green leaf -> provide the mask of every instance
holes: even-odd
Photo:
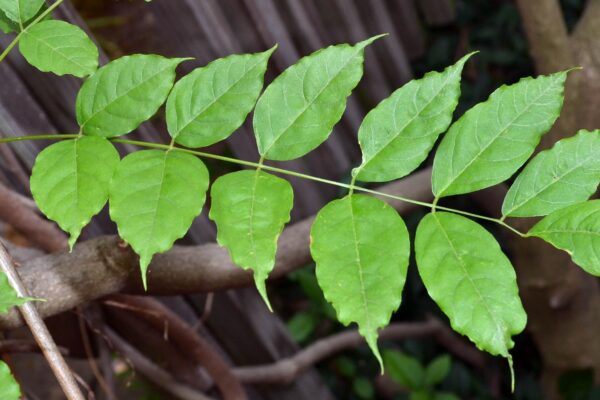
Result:
[[[315,328],[317,324],[317,318],[315,314],[310,312],[301,312],[294,315],[287,323],[287,327],[292,337],[295,341],[299,343],[304,341],[311,335]]]
[[[557,248],[568,252],[575,263],[592,275],[600,276],[600,241],[600,199],[572,205],[554,212],[547,216],[539,222],[528,232],[528,236],[536,236],[548,242]]]
[[[144,55],[138,54],[117,59],[102,67],[84,83],[77,97],[76,106],[77,120],[84,134],[107,137],[116,137],[130,132],[137,128],[141,123],[153,116],[165,101],[173,85],[175,78],[175,69],[181,62],[187,60],[180,58],[170,59],[155,55]]]
[[[206,167],[197,157],[177,151],[144,150],[130,154],[123,159],[117,168],[110,185],[110,217],[117,225],[120,236],[127,242],[140,257],[140,265],[144,287],[146,287],[146,271],[154,254],[165,252],[171,248],[175,240],[184,236],[194,220],[200,213],[205,200],[209,182],[209,176]]]
[[[432,387],[440,383],[445,379],[449,372],[451,367],[451,360],[450,356],[446,355],[442,355],[435,358],[426,368],[425,373],[425,377],[424,381],[426,386]]]
[[[176,83],[167,101],[166,116],[169,133],[179,144],[194,148],[207,146],[225,139],[241,126],[247,116],[254,106],[260,94],[268,61],[275,47],[265,52],[254,54],[234,55],[214,61],[204,67],[196,69]]]
[[[473,52],[441,72],[430,72],[421,79],[411,81],[399,89],[368,113],[360,127],[358,136],[363,155],[362,165],[354,169],[353,173],[360,181],[375,182],[383,182],[400,178],[410,173],[424,161],[440,134],[446,130],[451,122],[453,112],[457,104],[460,93],[460,81],[462,68]]]
[[[400,306],[403,286],[405,282],[410,250],[410,243],[407,229],[403,221],[394,209],[384,202],[373,197],[361,195],[351,195],[331,202],[320,210],[311,229],[311,254],[316,263],[316,275],[325,297],[335,308],[339,320],[344,326],[356,321],[360,334],[364,337],[383,369],[383,365],[377,345],[377,331],[388,324],[392,314]]]
[[[259,152],[264,158],[274,160],[289,160],[297,158],[309,152],[326,140],[335,125],[340,119],[346,106],[346,99],[361,79],[363,72],[363,49],[381,36],[376,36],[352,46],[345,44],[327,47],[303,58],[298,62],[287,69],[268,86],[256,105],[253,121]]]
[[[95,72],[98,66],[98,49],[83,30],[72,24],[63,21],[51,20],[39,23],[23,32],[19,45],[20,51],[29,63],[43,72],[52,72],[58,75],[70,74],[81,78]]]
[[[83,136],[77,139],[58,142],[47,147],[38,155],[33,168],[30,183],[33,197],[40,210],[50,219],[56,222],[62,229],[70,234],[69,244],[72,248],[84,226],[88,224],[92,217],[102,210],[108,199],[109,182],[119,162],[119,155],[111,143],[104,138],[88,137]]]
[[[0,272],[0,314],[3,314],[9,311],[12,307],[21,305],[25,303],[35,299],[29,298],[23,298],[18,296],[16,292],[10,284],[7,277],[4,273]],[[4,398],[0,396],[0,398]],[[0,388],[1,391],[1,385]]]
[[[290,212],[293,206],[293,190],[288,181],[258,170],[254,171],[246,170],[232,173],[219,177],[214,183],[211,190],[212,203],[209,216],[217,225],[217,242],[228,249],[234,263],[245,269],[252,269],[257,287],[261,295],[271,309],[266,292],[265,281],[274,266],[277,247],[277,240],[285,225],[290,219]]]
[[[0,10],[0,31],[7,34],[9,33],[16,32],[19,30],[19,26],[14,21],[10,20],[2,10]]]
[[[425,372],[419,360],[406,354],[393,350],[384,351],[385,366],[390,377],[396,382],[405,388],[413,390],[417,390],[422,388],[425,380]]]
[[[41,9],[44,3],[44,0],[0,0],[0,8],[8,18],[21,26],[25,25],[29,20],[36,16],[37,12]]]
[[[549,130],[558,116],[562,107],[564,86],[567,72],[561,72],[552,75],[535,78],[525,78],[512,86],[502,86],[493,93],[487,101],[479,104],[468,111],[456,122],[452,125],[439,146],[434,160],[432,180],[433,192],[438,197],[471,192],[488,187],[506,180],[530,157],[540,140],[541,136]]]
[[[507,194],[502,207],[503,216],[522,217],[542,216],[567,206],[587,200],[595,192],[600,181],[600,130],[589,132],[582,129],[573,137],[558,141],[552,149],[541,152],[532,159],[516,179]]]
[[[368,379],[364,377],[356,377],[352,382],[352,388],[355,395],[360,399],[373,399],[375,395],[375,390],[372,383]]]
[[[449,318],[454,330],[468,336],[479,348],[492,354],[509,357],[509,349],[513,347],[512,335],[520,333],[524,329],[527,318],[519,297],[515,273],[509,261],[492,235],[478,224],[460,215],[441,212],[435,212],[424,216],[417,229],[415,243],[416,260],[419,272],[428,293]]]
[[[19,400],[21,397],[21,391],[19,386],[15,379],[11,373],[9,368],[7,364],[1,361],[0,362],[0,398],[3,400]]]

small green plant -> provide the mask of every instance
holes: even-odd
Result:
[[[390,377],[404,389],[410,393],[409,400],[458,400],[458,397],[452,394],[435,390],[437,386],[442,383],[449,373],[451,366],[451,358],[447,355],[440,355],[425,366],[417,359],[407,354],[394,350],[389,350],[384,352],[385,366]]]
[[[511,360],[512,336],[523,331],[527,318],[518,294],[515,272],[492,235],[469,217],[496,223],[522,237],[537,236],[572,255],[574,261],[591,274],[600,275],[600,264],[594,248],[600,243],[600,201],[587,201],[600,183],[600,131],[582,131],[535,156],[518,175],[505,199],[500,220],[438,205],[440,198],[478,191],[509,179],[529,160],[542,136],[550,129],[561,111],[565,79],[569,71],[531,78],[497,89],[488,100],[473,107],[452,124],[452,117],[459,100],[461,73],[472,52],[441,72],[432,72],[399,88],[367,115],[357,133],[364,161],[352,171],[352,182],[345,184],[267,165],[268,160],[289,161],[304,156],[325,141],[344,112],[346,101],[362,77],[364,52],[380,35],[353,45],[333,45],[300,59],[262,91],[265,69],[275,47],[258,54],[231,55],[196,69],[176,83],[176,67],[187,59],[138,54],[119,58],[97,69],[98,50],[80,29],[64,22],[46,20],[62,0],[45,9],[41,0],[0,0],[0,26],[5,32],[18,31],[18,36],[0,57],[0,62],[17,43],[26,60],[43,71],[87,77],[75,102],[79,133],[2,138],[1,142],[43,139],[61,140],[40,152],[32,172],[31,191],[41,211],[69,234],[72,248],[84,226],[107,204],[121,236],[140,257],[143,284],[153,255],[169,250],[177,238],[183,237],[203,207],[209,186],[209,172],[200,158],[210,158],[251,168],[219,177],[212,185],[210,218],[218,225],[218,242],[228,249],[235,264],[254,271],[256,286],[268,305],[265,281],[274,266],[278,237],[290,218],[294,194],[288,181],[271,173],[303,178],[348,189],[349,194],[326,205],[318,214],[311,229],[311,250],[320,287],[343,324],[356,323],[382,368],[384,363],[377,347],[378,330],[389,323],[392,314],[400,306],[411,248],[408,230],[398,213],[377,196],[416,204],[431,209],[418,226],[414,243],[418,270],[430,295],[449,318],[453,328],[471,339],[480,349]],[[385,182],[405,177],[421,165],[445,131],[434,158],[432,184],[435,201],[428,203],[367,189],[356,182]],[[193,150],[227,139],[244,121],[252,110],[259,158],[258,163]],[[119,139],[153,116],[165,102],[170,145]],[[526,234],[506,224],[506,217],[547,216]],[[120,159],[112,143],[127,143],[147,148]]]

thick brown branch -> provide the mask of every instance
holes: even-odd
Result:
[[[48,300],[37,305],[43,317],[54,315],[90,301],[116,292],[143,293],[140,283],[137,257],[113,235],[92,240],[77,245],[72,253],[60,253],[37,258],[26,262],[18,270],[32,296]],[[169,252],[156,256],[152,262],[148,278],[149,284],[148,294],[162,295],[209,292],[253,284],[252,274],[233,265],[226,250],[215,244],[207,244],[199,246],[176,246]],[[312,217],[287,227],[280,237],[276,266],[271,278],[280,277],[310,262],[309,235]],[[380,190],[421,200],[431,199],[430,182],[430,170],[425,170],[400,181],[385,186]],[[15,311],[0,316],[0,329],[14,328],[22,325],[23,321]],[[402,213],[415,207],[409,204],[392,202],[392,205]]]
[[[517,3],[523,22],[524,27],[528,40],[530,51],[538,72],[544,74],[551,73],[566,69],[574,66],[574,59],[569,46],[569,38],[566,26],[558,0],[518,0]]]

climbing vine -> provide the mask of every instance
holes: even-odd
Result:
[[[580,131],[527,161],[560,114],[567,71],[531,78],[498,89],[452,123],[460,95],[461,72],[474,53],[468,54],[441,72],[431,72],[402,86],[367,114],[357,133],[363,156],[361,164],[353,170],[350,185],[271,166],[269,160],[285,161],[304,156],[326,140],[345,111],[346,100],[363,76],[364,50],[382,37],[377,36],[353,45],[343,44],[326,47],[297,61],[263,90],[263,78],[275,47],[260,53],[228,56],[214,61],[176,81],[176,68],[187,59],[138,54],[122,57],[98,68],[98,49],[79,27],[49,17],[61,0],[46,8],[42,0],[0,0],[0,29],[18,36],[0,57],[0,62],[16,44],[27,61],[42,71],[86,78],[77,96],[76,111],[79,132],[59,135],[35,135],[0,139],[3,143],[22,140],[58,139],[38,155],[31,175],[31,191],[40,210],[70,235],[69,244],[72,249],[83,227],[107,204],[120,235],[139,256],[143,287],[153,255],[169,250],[176,240],[184,236],[202,209],[207,195],[211,197],[210,217],[217,224],[217,241],[228,250],[234,263],[253,272],[258,290],[269,307],[265,282],[274,267],[278,237],[289,220],[295,194],[285,176],[293,176],[347,188],[350,194],[321,208],[311,229],[311,253],[315,261],[318,283],[343,324],[355,323],[383,368],[377,344],[378,330],[386,326],[400,305],[411,251],[410,235],[400,215],[380,198],[394,199],[423,206],[430,210],[417,227],[414,244],[417,267],[428,293],[448,317],[454,329],[470,338],[481,350],[510,359],[512,336],[523,331],[527,318],[518,293],[515,271],[493,236],[474,220],[481,219],[493,222],[524,238],[534,235],[569,253],[577,264],[591,274],[600,275],[600,260],[594,247],[600,245],[600,201],[588,201],[600,182],[600,131]],[[433,161],[432,188],[435,199],[431,204],[364,188],[358,182],[386,182],[407,176],[422,164],[443,134]],[[437,205],[440,198],[473,192],[508,180],[524,166],[505,197],[500,220]],[[260,160],[256,163],[194,150],[226,139],[239,128],[251,112]],[[153,116],[165,104],[170,145],[119,138]],[[250,169],[226,174],[211,183],[204,157],[234,163]],[[527,233],[518,231],[505,221],[507,217],[545,217]],[[0,281],[1,307],[21,303],[6,281]],[[146,148],[120,158],[113,144],[126,143]]]

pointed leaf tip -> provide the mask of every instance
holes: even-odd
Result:
[[[383,359],[381,355],[379,350],[377,340],[378,342],[378,335],[377,331],[372,331],[364,332],[359,328],[360,333],[365,339],[371,351],[377,360],[379,364],[380,368],[380,374],[383,375],[385,370]]]
[[[263,300],[267,306],[270,312],[273,313],[273,309],[268,297],[265,280],[266,282],[266,277],[261,274],[257,273],[254,273],[254,278],[256,287]]]
[[[147,279],[148,268],[151,260],[152,259],[152,255],[143,255],[141,256],[140,257],[140,268],[142,283],[145,293],[148,290]]]

